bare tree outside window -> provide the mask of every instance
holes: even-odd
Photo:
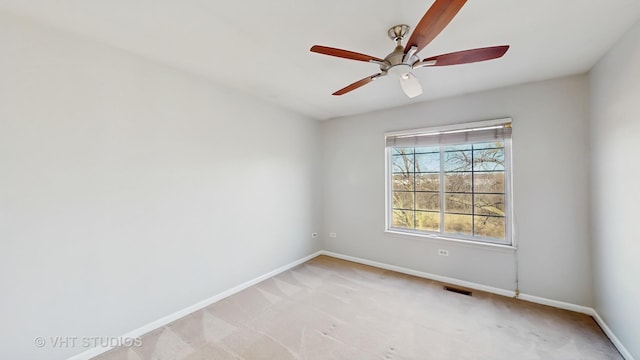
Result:
[[[395,147],[391,149],[392,205],[392,227],[460,235],[468,237],[502,240],[506,239],[505,190],[505,148],[503,142],[477,143],[445,146],[421,147]]]

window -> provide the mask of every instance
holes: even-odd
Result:
[[[509,118],[484,122],[457,125],[441,128],[423,129],[386,134],[387,158],[387,231],[451,239],[507,245],[512,245],[510,188],[511,170],[511,122]]]

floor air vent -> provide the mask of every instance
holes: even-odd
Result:
[[[444,286],[444,290],[460,294],[470,296],[472,296],[472,292],[470,291],[454,287],[448,286]]]

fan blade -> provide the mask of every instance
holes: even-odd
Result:
[[[384,60],[372,56],[351,51],[334,48],[316,45],[311,47],[310,51],[322,54],[354,60],[368,62],[372,60],[379,62],[381,62]]]
[[[342,95],[349,92],[359,88],[371,82],[377,78],[383,75],[382,73],[378,73],[362,79],[351,84],[333,93],[332,95],[337,96]]]
[[[407,73],[400,76],[400,83],[402,88],[404,92],[409,98],[413,98],[422,94],[423,90],[421,85],[418,79],[411,73]]]
[[[495,59],[502,57],[506,53],[510,46],[506,45],[504,46],[499,46],[475,49],[451,53],[430,57],[423,60],[423,62],[436,61],[432,66],[445,66],[471,63]]]
[[[465,4],[467,0],[436,0],[429,10],[425,14],[416,27],[408,41],[405,48],[405,54],[413,46],[417,46],[417,53],[421,50],[433,40],[450,22]]]

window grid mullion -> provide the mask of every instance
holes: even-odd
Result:
[[[472,221],[471,223],[472,231],[471,233],[474,238],[475,236],[475,188],[474,184],[475,178],[475,164],[474,159],[475,161],[474,155],[475,153],[474,148],[474,144],[472,144],[471,147],[472,151],[471,152],[471,182],[472,210],[471,208],[472,214]]]
[[[416,184],[416,150],[414,147],[413,152],[413,221],[414,219],[413,228],[417,230],[417,210],[416,212],[417,206]]]
[[[445,168],[444,153],[445,155],[444,148],[440,145],[440,171],[439,175],[440,179],[439,183],[440,197],[440,233],[444,235],[444,222],[445,200],[445,179],[444,172]]]

